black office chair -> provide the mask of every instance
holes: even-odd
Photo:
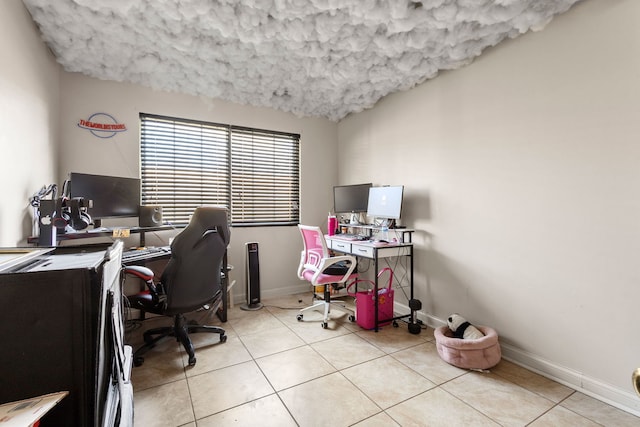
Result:
[[[158,283],[153,282],[154,273],[149,268],[138,266],[124,266],[124,272],[145,280],[148,290],[129,297],[131,307],[151,313],[174,317],[174,326],[151,329],[143,333],[145,344],[134,353],[134,364],[139,367],[144,361],[143,355],[165,337],[174,336],[184,347],[189,356],[189,365],[193,366],[196,362],[195,352],[188,333],[203,332],[220,333],[220,342],[226,342],[225,330],[219,327],[194,324],[186,321],[185,314],[196,310],[208,305],[213,306],[217,305],[222,295],[222,282],[221,277],[227,247],[230,240],[230,231],[228,226],[226,209],[217,207],[199,207],[195,211],[188,226],[175,237],[171,245],[171,257]]]

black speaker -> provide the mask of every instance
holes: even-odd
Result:
[[[247,303],[240,306],[241,310],[257,310],[262,308],[263,306],[260,301],[260,275],[259,262],[258,243],[256,242],[245,243],[246,249],[246,271],[247,293]]]
[[[163,223],[162,206],[139,206],[139,227],[154,227],[161,226]]]

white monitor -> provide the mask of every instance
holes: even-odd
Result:
[[[367,212],[367,216],[376,218],[387,219],[400,219],[402,207],[403,193],[403,185],[393,186],[371,187],[369,191],[369,195]]]

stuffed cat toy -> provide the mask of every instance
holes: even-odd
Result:
[[[478,329],[469,323],[466,319],[459,315],[460,314],[455,313],[448,317],[447,322],[449,328],[452,332],[455,338],[470,339],[478,339],[484,337],[484,334]]]

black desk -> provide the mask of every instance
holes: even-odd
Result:
[[[131,234],[140,234],[140,246],[145,246],[145,233],[150,232],[178,230],[182,228],[171,225],[160,225],[162,226],[150,227],[103,227],[95,229],[89,229],[80,231],[65,233],[58,233],[56,237],[57,242],[71,240],[92,238],[101,237],[121,238],[124,236],[119,236],[116,234],[127,230]],[[38,244],[39,238],[38,236],[32,236],[27,238],[28,244]]]

